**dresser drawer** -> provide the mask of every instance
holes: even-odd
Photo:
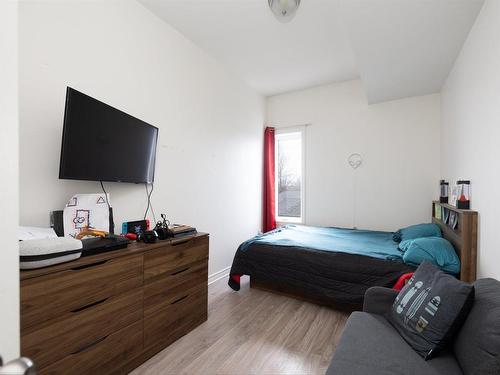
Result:
[[[144,315],[148,316],[158,310],[167,307],[173,302],[185,296],[189,290],[199,288],[207,285],[208,275],[208,264],[207,259],[203,261],[191,264],[165,274],[161,277],[153,279],[154,281],[144,286]]]
[[[143,329],[142,320],[109,335],[104,334],[92,343],[76,352],[69,355],[63,359],[39,371],[40,375],[73,374],[86,375],[84,374],[95,375],[97,374],[102,375],[114,373],[120,373],[119,368],[127,361],[134,357],[141,355],[143,348]]]
[[[24,280],[21,283],[21,328],[24,333],[28,333],[34,326],[55,318],[59,319],[81,308],[137,287],[143,285],[143,256],[137,256],[117,258],[77,267],[56,273]]]
[[[144,258],[144,281],[148,282],[157,277],[163,275],[187,265],[201,260],[208,259],[208,254],[209,238],[205,236],[193,238],[160,247],[145,253]]]
[[[143,265],[143,256],[135,256],[114,259],[93,263],[52,274],[21,281],[21,331],[27,332],[40,323],[56,318],[60,319],[66,314],[85,306],[142,285],[143,279],[142,269]]]
[[[193,329],[207,319],[207,285],[205,285],[185,292],[185,294],[170,303],[165,307],[157,311],[144,319],[144,347],[148,349],[159,345],[163,347],[168,345]]]
[[[38,368],[43,368],[69,355],[77,353],[103,337],[111,334],[135,322],[143,320],[142,305],[143,291],[141,287],[118,296],[111,297],[74,311],[70,314],[66,314],[64,319],[58,320],[52,320],[50,324],[45,325],[41,328],[22,336],[22,355],[32,358],[35,362]]]

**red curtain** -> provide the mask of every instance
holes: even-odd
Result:
[[[267,232],[276,228],[275,199],[275,129],[271,127],[266,127],[264,135],[264,171],[263,216],[263,232]]]

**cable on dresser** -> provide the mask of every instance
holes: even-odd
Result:
[[[151,196],[153,192],[154,187],[154,183],[151,183],[151,190],[148,189],[148,183],[145,183],[145,186],[147,198],[147,207],[144,216],[144,220],[146,220],[147,216],[148,213],[150,209],[153,216],[153,227],[156,223],[156,219],[155,214],[151,200]]]
[[[105,200],[108,207],[109,217],[109,233],[114,234],[114,224],[113,213],[110,205],[108,199],[108,195],[106,191],[104,186],[103,181],[100,181],[100,184],[105,196]]]

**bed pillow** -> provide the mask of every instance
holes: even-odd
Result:
[[[410,226],[400,229],[393,234],[393,239],[395,242],[399,242],[411,239],[419,238],[424,237],[442,237],[440,227],[435,224],[430,223],[426,224],[419,224]]]
[[[403,257],[403,261],[407,264],[413,266],[419,266],[425,259],[447,273],[456,274],[460,274],[460,260],[452,244],[444,238],[438,237],[424,237],[415,239],[403,241],[398,246],[404,252]]]
[[[426,360],[431,359],[450,342],[463,323],[472,306],[474,295],[474,287],[438,269],[430,263],[425,261],[421,264],[407,284],[397,296],[391,309],[387,314],[387,318],[407,343],[420,355]]]

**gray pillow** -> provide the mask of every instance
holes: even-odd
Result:
[[[429,262],[424,261],[415,272],[413,276],[397,296],[391,309],[387,315],[389,321],[412,348],[427,361],[443,349],[455,334],[463,323],[472,305],[474,296],[474,290],[473,286],[441,271]]]

